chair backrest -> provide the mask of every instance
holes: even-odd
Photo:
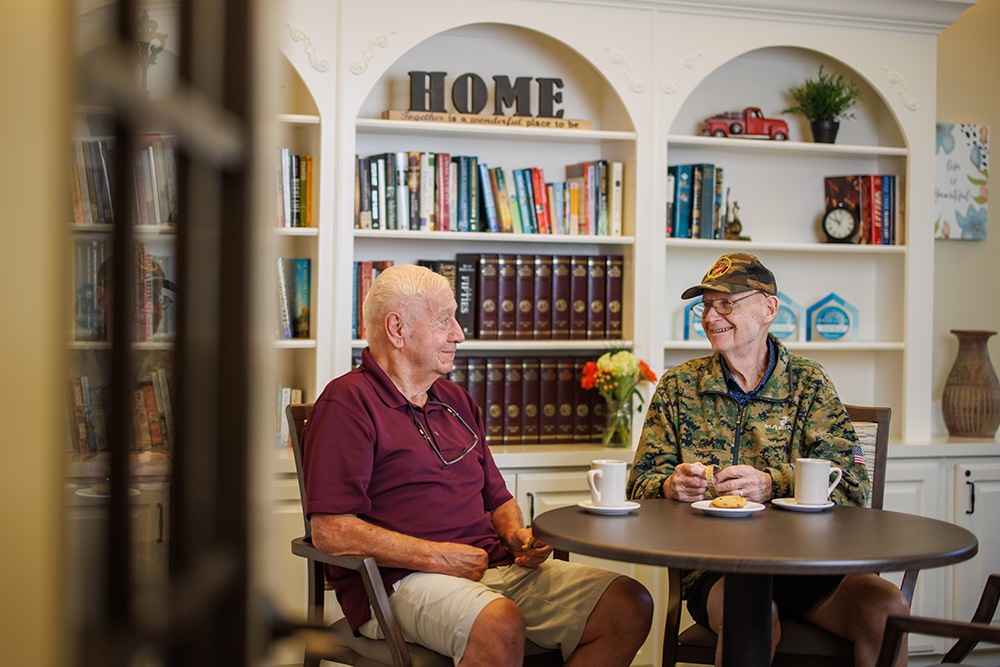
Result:
[[[845,405],[846,409],[854,427],[863,452],[871,483],[870,507],[882,510],[884,498],[889,426],[891,415],[891,407],[869,407]]]
[[[305,528],[305,538],[311,538],[311,525],[306,514],[306,495],[303,468],[301,441],[301,436],[308,417],[314,404],[291,404],[286,407],[285,413],[289,426],[289,434],[295,462],[302,512]]]

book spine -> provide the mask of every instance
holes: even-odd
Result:
[[[385,213],[384,228],[391,230],[398,229],[397,192],[395,161],[394,153],[387,153],[379,158],[380,177],[384,185],[384,196],[385,200],[383,209]]]
[[[872,224],[871,243],[874,245],[883,245],[883,204],[882,179],[881,175],[869,175],[871,198],[871,216]]]
[[[504,386],[505,382],[504,365],[504,358],[487,358],[486,363],[486,405],[484,417],[487,445],[499,445],[503,443],[504,427]]]
[[[892,229],[895,224],[895,213],[893,205],[893,199],[892,176],[888,175],[882,175],[882,196],[883,210],[882,245],[890,245],[892,242]]]
[[[282,203],[283,209],[283,226],[291,227],[293,222],[291,203],[292,190],[291,171],[291,153],[289,148],[282,148],[280,154],[282,183],[281,187],[283,195]]]
[[[497,270],[499,278],[498,285],[498,340],[512,340],[516,338],[517,315],[516,296],[517,270],[516,256],[511,254],[499,254],[498,259]]]
[[[609,178],[610,178],[608,161],[604,160],[599,160],[596,165],[598,192],[598,217],[597,234],[601,236],[608,236],[610,232],[609,225]]]
[[[529,340],[534,338],[534,319],[535,301],[534,286],[535,256],[518,254],[516,258],[516,280],[515,293],[516,313],[515,338]]]
[[[715,219],[714,226],[715,232],[714,239],[724,239],[726,231],[726,223],[727,199],[726,195],[727,185],[727,172],[721,167],[717,166],[715,172],[716,195],[715,198]]]
[[[700,221],[699,238],[710,239],[715,238],[715,200],[716,196],[715,169],[714,164],[701,164],[702,171],[699,209],[700,213]]]
[[[597,224],[599,217],[599,185],[597,175],[597,163],[588,161],[585,165],[586,203],[586,227],[588,235],[597,235]]]
[[[363,304],[369,290],[370,290],[373,279],[374,266],[372,261],[363,261],[359,263],[359,289],[358,293],[359,313],[359,339],[366,339],[367,332],[363,314]]]
[[[304,227],[310,227],[314,226],[313,215],[313,157],[310,155],[303,156],[305,167],[303,178],[303,189],[304,195],[302,205],[303,210],[302,217]]]
[[[153,373],[153,380],[155,384],[159,389],[159,395],[162,408],[163,426],[167,435],[166,439],[169,444],[173,432],[174,422],[172,408],[172,404],[167,377],[167,370],[163,367],[159,367]]]
[[[693,195],[693,165],[677,165],[677,192],[675,205],[677,210],[675,218],[675,238],[691,238],[692,209]]]
[[[438,213],[437,219],[439,231],[448,231],[452,230],[450,202],[451,198],[450,181],[451,158],[449,153],[437,153],[436,158],[436,176],[437,182],[436,197]]]
[[[478,161],[477,156],[468,156],[468,178],[469,200],[469,231],[475,232],[482,231],[480,224],[480,217],[481,195]]]
[[[81,224],[84,222],[82,198],[79,172],[76,161],[76,155],[75,150],[71,154],[70,173],[72,220],[74,224]]]
[[[570,335],[571,310],[571,284],[572,280],[571,269],[572,262],[570,256],[553,256],[552,261],[553,307],[552,334],[552,339],[568,339]]]
[[[587,339],[588,288],[588,279],[587,256],[573,255],[571,259],[570,282],[570,312],[569,339]]]
[[[514,170],[513,173],[524,233],[537,233],[537,229],[534,218],[534,205],[528,188],[528,184],[525,178],[524,170]]]
[[[551,217],[554,222],[554,234],[564,235],[568,233],[566,216],[564,212],[565,206],[565,190],[563,182],[555,182],[550,185],[550,201],[552,205],[552,213]]]
[[[574,405],[576,398],[575,360],[571,358],[559,358],[557,362],[557,379],[556,383],[557,399],[557,417],[556,442],[565,443],[574,441],[575,417]]]
[[[533,277],[534,281],[533,290],[534,297],[532,329],[532,338],[536,340],[552,339],[552,257],[548,255],[535,255]]]
[[[477,291],[479,258],[479,254],[457,254],[456,259],[455,294],[457,305],[456,318],[466,338],[475,338],[477,333],[476,318],[478,307]]]
[[[480,163],[479,167],[481,186],[481,198],[485,208],[487,227],[488,231],[492,233],[500,233],[499,225],[495,203],[495,198],[491,181],[489,169],[486,163]]]
[[[539,444],[540,414],[540,359],[525,358],[522,362],[521,375],[522,380],[521,389],[521,428],[522,444],[529,445]]]
[[[540,358],[539,363],[539,401],[540,405],[539,426],[539,444],[554,444],[558,442],[558,363],[556,358]]]
[[[509,211],[513,233],[524,233],[524,229],[522,220],[520,203],[518,199],[517,189],[512,170],[507,169],[502,169],[498,176],[498,180],[502,180],[507,195]]]
[[[377,191],[378,199],[378,207],[380,219],[380,228],[384,230],[392,229],[394,222],[391,218],[390,203],[394,200],[389,191],[390,185],[386,168],[386,159],[385,155],[378,155],[375,159],[377,167],[377,175],[379,187]],[[390,169],[390,173],[394,171]]]
[[[145,400],[142,388],[133,390],[133,408],[136,420],[135,424],[137,437],[136,440],[137,449],[141,451],[151,450],[152,446],[152,439],[149,427],[149,417],[145,407]]]
[[[548,201],[547,192],[544,179],[544,173],[541,168],[532,167],[529,171],[533,190],[535,207],[536,218],[538,222],[538,233],[543,234],[551,234],[552,230],[551,223],[548,212]]]
[[[623,163],[618,161],[611,162],[610,189],[610,199],[609,208],[611,221],[610,224],[610,232],[611,236],[623,236]]]
[[[700,238],[701,228],[702,187],[703,169],[702,165],[693,165],[691,205],[691,226],[689,238]]]
[[[420,205],[421,193],[420,176],[421,164],[420,153],[417,151],[411,151],[407,153],[407,182],[409,198],[409,229],[418,231],[421,227],[421,218]]]
[[[463,389],[468,391],[468,359],[456,358],[453,362],[452,370],[449,374],[448,379]]]
[[[447,173],[449,194],[448,198],[449,222],[451,230],[457,230],[457,222],[456,218],[457,212],[458,186],[458,163],[453,160],[447,165]]]
[[[468,359],[468,392],[482,412],[485,420],[487,404],[486,393],[486,359],[477,357]]]
[[[586,325],[586,339],[605,339],[606,330],[606,257],[602,255],[587,257],[587,302]]]
[[[161,449],[163,445],[163,440],[158,409],[155,396],[155,392],[151,381],[144,381],[141,386],[144,407],[147,417],[147,424],[150,435],[150,447],[154,449]]]
[[[522,441],[522,434],[521,430],[522,422],[523,393],[522,362],[521,358],[512,358],[508,357],[504,359],[503,414],[503,445],[520,445]]]
[[[480,302],[477,316],[478,332],[477,338],[481,339],[494,340],[498,338],[498,307],[499,291],[498,258],[497,254],[481,254],[479,260],[478,282],[477,289]]]
[[[591,413],[592,397],[592,392],[582,387],[580,380],[585,361],[581,359],[575,359],[573,369],[574,406],[573,433],[573,441],[580,443],[591,441],[592,419]]]
[[[397,228],[403,230],[410,230],[409,206],[410,198],[408,180],[408,157],[406,152],[395,152],[395,158],[396,212]]]
[[[74,141],[75,165],[77,172],[77,177],[80,184],[81,204],[84,224],[94,224],[94,220],[91,208],[90,191],[88,184],[88,174],[87,163],[84,154],[84,142],[81,140]]]
[[[860,243],[866,245],[871,244],[872,234],[872,203],[871,180],[866,176],[860,175],[856,177],[860,187],[861,228]]]
[[[372,156],[368,159],[370,186],[371,224],[371,229],[382,229],[384,222],[384,207],[383,209],[384,195],[380,194],[383,187],[379,177],[378,161],[376,156]]]
[[[435,180],[431,164],[431,154],[428,152],[421,152],[420,157],[420,197],[419,201],[420,221],[420,231],[429,231],[432,229],[433,217]]]
[[[282,258],[277,258],[278,282],[278,322],[279,328],[278,333],[280,339],[287,340],[292,338],[292,332],[290,306],[290,296],[288,274],[286,270],[286,260]]]
[[[456,223],[458,231],[466,232],[470,231],[469,223],[470,217],[469,209],[470,205],[469,174],[469,160],[467,156],[459,156],[452,158],[457,164],[457,191]]]
[[[610,340],[619,340],[623,338],[623,279],[624,257],[620,255],[609,255],[606,259],[607,263],[606,270],[606,332],[605,337]]]
[[[293,312],[292,322],[294,338],[310,339],[310,324],[311,262],[310,258],[296,258],[291,261],[294,266]]]
[[[674,238],[676,227],[676,217],[678,209],[676,205],[677,191],[677,165],[668,166],[667,173],[666,193],[667,199],[666,238]]]
[[[490,170],[490,182],[495,196],[496,202],[497,217],[499,222],[499,229],[501,233],[513,233],[513,225],[506,188],[503,183],[503,179],[502,168],[497,167]]]

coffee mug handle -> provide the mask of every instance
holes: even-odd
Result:
[[[601,477],[602,471],[598,469],[592,469],[588,471],[588,484],[592,493],[596,503],[601,503],[601,492],[596,488],[595,477]]]
[[[830,485],[828,489],[828,495],[832,492],[842,479],[842,469],[835,466],[831,466],[830,472],[836,474],[836,478]]]

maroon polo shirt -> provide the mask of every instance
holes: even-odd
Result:
[[[460,461],[442,471],[442,463],[413,420],[418,418],[447,461],[455,460],[473,441],[473,434],[442,406],[427,405],[423,408],[410,404],[365,349],[361,366],[330,382],[316,401],[305,428],[302,441],[307,513],[353,514],[374,525],[430,541],[461,543],[481,548],[488,552],[490,567],[512,563],[491,522],[490,512],[512,499],[486,445],[480,410],[466,391],[446,379],[438,379],[429,390],[429,400],[449,404],[479,437],[475,449]],[[327,577],[353,630],[370,618],[367,596],[358,573],[327,565]],[[395,568],[379,568],[386,589],[412,571]]]

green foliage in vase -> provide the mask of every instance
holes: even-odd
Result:
[[[861,98],[861,91],[857,83],[849,80],[837,72],[825,72],[821,64],[817,80],[807,79],[802,86],[789,88],[789,92],[796,105],[786,109],[781,113],[798,113],[804,115],[809,121],[836,121],[855,118],[855,114],[851,110]]]

